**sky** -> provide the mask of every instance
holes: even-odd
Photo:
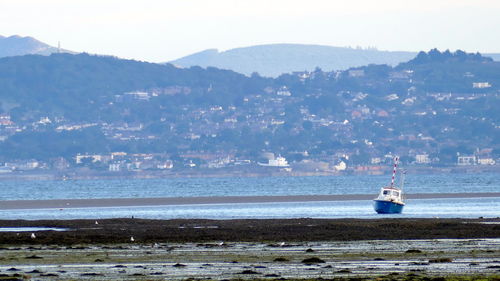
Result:
[[[346,47],[375,47],[381,50],[418,51],[434,48],[455,50],[460,49],[471,52],[500,52],[500,1],[494,0],[283,0],[113,0],[0,0],[0,36],[16,35],[33,37],[54,47],[60,42],[62,48],[74,51],[108,55],[153,62],[167,62],[200,51],[213,48],[221,50],[264,44],[285,43],[313,44]]]

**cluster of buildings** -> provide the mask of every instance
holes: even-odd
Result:
[[[276,171],[302,173],[326,172],[335,174],[348,173],[381,174],[387,172],[392,165],[395,155],[391,154],[369,158],[369,163],[363,164],[354,164],[352,160],[355,156],[343,153],[337,153],[333,155],[324,156],[319,159],[308,158],[307,152],[301,153],[307,157],[290,162],[287,158],[278,154],[270,153],[262,153],[257,160],[240,158],[236,157],[234,153],[207,153],[191,152],[174,156],[166,154],[130,154],[123,152],[114,152],[109,154],[77,154],[69,161],[61,157],[48,162],[33,160],[23,160],[1,163],[0,174],[19,172],[24,173],[32,171],[77,171],[81,169],[112,173],[133,172],[137,173],[144,172],[187,172],[204,171],[209,174],[229,169],[233,171],[244,170],[248,172]],[[499,160],[491,158],[491,149],[482,149],[470,155],[456,155],[456,163],[447,166],[465,167],[496,166]],[[406,156],[399,157],[406,167],[431,167],[439,161],[428,154],[416,154],[412,157]]]
[[[212,170],[234,167],[276,167],[286,171],[295,170],[344,172],[349,170],[360,171],[377,171],[392,161],[393,155],[398,154],[407,165],[491,166],[499,163],[499,157],[489,143],[478,137],[460,138],[461,127],[464,123],[485,125],[499,129],[498,121],[490,116],[480,116],[469,108],[488,99],[499,99],[499,93],[487,93],[473,91],[492,88],[488,81],[472,82],[470,94],[431,92],[422,95],[413,83],[413,70],[402,70],[389,73],[388,82],[407,83],[408,87],[403,90],[376,95],[364,89],[354,91],[344,90],[334,93],[326,93],[321,90],[308,90],[298,93],[284,85],[263,88],[263,92],[248,94],[229,104],[205,103],[176,104],[174,109],[169,109],[165,106],[154,107],[160,97],[179,95],[189,95],[192,91],[191,87],[177,86],[121,93],[102,105],[103,111],[118,112],[127,118],[104,121],[71,121],[62,116],[43,116],[22,124],[14,122],[9,114],[0,114],[0,142],[22,132],[51,130],[58,133],[98,128],[109,141],[126,147],[133,142],[160,142],[170,137],[168,145],[174,152],[137,153],[121,152],[90,154],[86,151],[51,159],[5,161],[0,167],[0,173],[36,170],[62,170],[83,167],[111,172],[136,171],[165,171],[203,169]],[[325,75],[325,79],[338,79],[345,74],[351,79],[364,79],[367,75],[363,69],[352,69],[346,72],[298,72],[293,74],[304,84],[320,75]],[[307,151],[295,153],[297,145],[285,139],[275,146],[270,145],[280,133],[286,136],[305,135]],[[265,135],[264,140],[257,149],[246,147],[245,140],[240,138],[245,135]],[[158,109],[153,119],[141,118],[134,108],[142,105],[147,105]],[[230,142],[232,137],[241,143],[226,149],[215,146],[225,141]],[[454,154],[443,157],[442,150],[447,147],[457,148]],[[274,155],[265,157],[258,155],[259,151],[273,151]],[[472,154],[468,152],[473,144],[475,150]],[[465,73],[466,77],[472,79],[474,75]],[[207,92],[213,91],[211,84]]]

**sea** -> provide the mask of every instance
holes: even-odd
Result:
[[[118,198],[194,197],[326,195],[371,194],[375,197],[381,187],[389,184],[390,176],[384,175],[350,175],[344,176],[274,177],[195,178],[139,179],[46,181],[0,181],[0,201],[9,200],[89,199]],[[125,218],[129,217],[155,219],[193,218],[210,219],[290,218],[364,218],[368,219],[383,218],[457,218],[500,217],[500,197],[481,197],[475,198],[408,199],[402,214],[382,215],[374,213],[371,200],[334,201],[206,204],[155,206],[68,208],[62,209],[30,209],[0,210],[0,219],[24,219],[28,220],[49,219],[88,219]],[[500,174],[483,174],[407,175],[403,188],[406,194],[431,193],[475,193],[500,192]]]

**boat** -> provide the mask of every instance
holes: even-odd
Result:
[[[392,178],[390,186],[382,187],[379,194],[377,198],[375,198],[373,203],[375,211],[380,214],[395,214],[402,213],[405,204],[403,200],[403,194],[402,189],[404,182],[404,171],[402,174],[400,188],[396,187],[394,183],[395,179],[398,161],[398,157],[395,157],[394,162],[394,166]]]

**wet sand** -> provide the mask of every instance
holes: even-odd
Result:
[[[44,200],[6,200],[0,201],[0,210],[19,209],[71,208],[110,207],[145,206],[189,205],[202,204],[220,204],[243,203],[294,202],[334,201],[365,200],[371,200],[376,196],[372,194],[353,194],[351,195],[308,195],[286,196],[236,196],[202,197],[182,197],[160,198],[116,198],[94,199],[66,199]],[[473,198],[500,197],[500,192],[494,193],[433,193],[411,194],[405,195],[409,199],[433,199],[456,198]]]
[[[5,277],[23,277],[27,279],[44,280],[184,280],[190,278],[196,279],[229,280],[333,280],[398,280],[447,281],[443,278],[452,276],[451,280],[498,280],[500,239],[470,239],[446,240],[416,240],[336,242],[262,243],[227,242],[223,243],[163,243],[143,244],[132,242],[117,245],[35,246],[4,247],[1,251],[0,272]]]
[[[483,276],[482,280],[498,280],[500,267],[500,218],[481,219],[323,219],[227,220],[155,220],[133,219],[26,221],[22,220],[0,220],[0,227],[50,227],[67,228],[69,231],[36,231],[34,238],[31,232],[0,232],[0,277],[10,278],[46,280],[185,280],[189,278],[221,280],[319,280],[323,278],[341,280],[424,280],[452,275],[460,277],[451,280],[470,280],[470,276]]]

